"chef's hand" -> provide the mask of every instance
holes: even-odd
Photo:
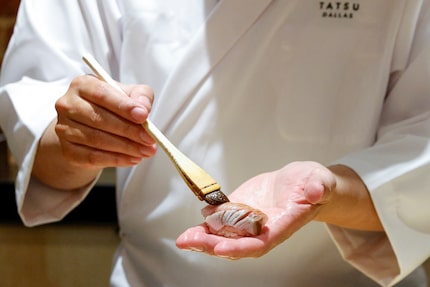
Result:
[[[66,158],[78,165],[103,167],[112,166],[129,166],[137,163],[143,158],[153,155],[155,151],[153,138],[149,136],[141,125],[148,117],[153,99],[153,91],[147,86],[140,85],[134,86],[121,86],[130,97],[127,97],[105,83],[92,76],[82,76],[75,78],[66,94],[57,101],[56,105],[58,120],[55,129],[62,145],[63,152]]]
[[[66,94],[57,101],[55,106],[58,115],[57,122],[52,124],[44,134],[40,142],[33,173],[44,182],[52,186],[65,189],[76,188],[92,180],[103,167],[121,167],[135,165],[143,159],[152,156],[156,149],[154,141],[141,125],[147,119],[153,100],[153,92],[151,88],[144,85],[122,86],[128,97],[109,85],[93,76],[86,75],[77,77],[72,81]]]
[[[231,201],[247,204],[266,213],[268,220],[260,235],[253,237],[245,237],[234,239],[210,234],[205,224],[190,228],[180,235],[176,243],[179,248],[189,250],[204,252],[211,255],[233,259],[237,259],[245,257],[260,257],[285,240],[306,224],[313,220],[321,221],[349,228],[369,230],[383,230],[376,213],[366,187],[356,173],[346,166],[337,165],[327,168],[315,162],[294,162],[274,172],[259,175],[249,180],[229,195]]]

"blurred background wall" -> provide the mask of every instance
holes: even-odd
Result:
[[[15,17],[20,1],[16,0],[0,0],[0,61],[2,60],[4,51],[6,47],[8,41],[12,33],[15,20]]]

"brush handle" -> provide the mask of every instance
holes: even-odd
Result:
[[[215,191],[220,190],[220,187],[214,179],[210,175],[194,162],[186,156],[161,133],[157,127],[148,119],[143,125],[145,129],[157,142],[161,146],[165,153],[170,159],[188,186],[200,200],[205,200],[205,195]]]
[[[206,195],[212,192],[221,190],[219,184],[205,171],[185,155],[171,143],[163,133],[148,119],[142,125],[145,129],[156,141],[162,148],[174,165],[186,183],[196,196],[201,200],[205,200]],[[83,58],[84,62],[89,66],[99,79],[104,81],[117,90],[126,95],[117,82],[113,80],[110,76],[92,56],[87,54]]]

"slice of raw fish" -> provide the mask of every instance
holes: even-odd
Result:
[[[239,203],[227,202],[217,206],[208,206],[202,209],[202,214],[205,218],[205,222],[208,227],[210,232],[217,235],[234,238],[248,236],[255,236],[260,234],[263,227],[267,220],[267,216],[262,212],[247,205]]]

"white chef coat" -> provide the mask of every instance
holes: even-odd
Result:
[[[294,160],[314,160],[326,164],[337,162],[346,164],[355,169],[367,184],[386,233],[355,231],[314,222],[307,225],[282,244],[261,258],[230,261],[176,249],[174,240],[184,229],[202,222],[200,210],[204,205],[193,196],[162,152],[132,168],[118,168],[117,189],[118,216],[122,240],[115,258],[111,283],[116,286],[377,286],[369,277],[384,286],[392,286],[416,269],[430,255],[430,213],[426,203],[430,201],[430,97],[429,0],[357,0],[353,1],[269,0],[216,0],[32,1],[22,1],[15,31],[6,55],[1,76],[0,121],[14,155],[20,165],[16,186],[19,212],[25,224],[30,226],[59,220],[84,199],[91,186],[69,193],[54,191],[30,176],[38,140],[55,115],[54,103],[66,90],[73,77],[89,72],[80,58],[86,52],[93,54],[115,79],[125,83],[144,83],[152,86],[157,94],[150,118],[181,150],[211,174],[220,183],[226,195],[242,182],[259,173],[276,169]],[[421,276],[414,276],[404,286],[426,286]]]

